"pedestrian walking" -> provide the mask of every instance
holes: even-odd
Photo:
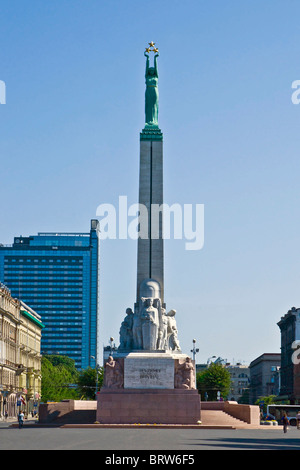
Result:
[[[19,426],[20,430],[23,426],[24,420],[24,413],[21,411],[18,416]]]
[[[286,412],[284,412],[282,420],[283,424],[283,427],[284,433],[287,433],[287,429],[289,422]]]

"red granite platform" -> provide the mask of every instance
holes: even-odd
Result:
[[[108,389],[102,388],[97,397],[97,421],[102,424],[196,424],[200,419],[200,397],[197,390],[173,389]]]

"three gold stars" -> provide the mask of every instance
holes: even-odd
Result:
[[[148,52],[148,53],[152,51],[153,52],[157,53],[158,52],[158,48],[155,47],[155,43],[153,41],[147,44],[149,44],[149,47],[146,48],[146,52]]]

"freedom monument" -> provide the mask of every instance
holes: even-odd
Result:
[[[164,296],[164,266],[163,221],[162,212],[158,213],[156,209],[163,206],[163,135],[158,125],[159,96],[158,89],[158,67],[157,60],[160,54],[152,41],[144,52],[146,58],[145,125],[140,135],[139,204],[148,210],[140,212],[137,263],[137,280],[136,301],[133,308],[127,308],[125,317],[120,327],[120,344],[114,356],[110,356],[104,366],[104,383],[97,397],[97,421],[104,424],[152,424],[195,424],[200,418],[200,397],[195,386],[195,365],[191,358],[181,352],[176,321],[176,310],[172,309],[167,312]],[[150,52],[154,52],[154,65],[150,66]]]

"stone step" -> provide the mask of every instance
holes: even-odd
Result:
[[[211,425],[228,426],[239,427],[243,426],[243,427],[248,425],[243,421],[233,417],[225,412],[221,410],[202,410],[201,413],[201,421],[203,425]]]

